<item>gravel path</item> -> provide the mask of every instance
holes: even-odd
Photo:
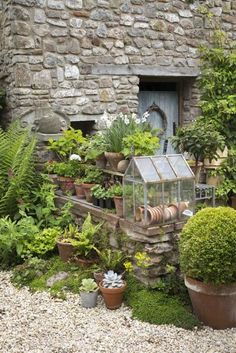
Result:
[[[85,309],[80,306],[80,299],[78,295],[70,295],[66,301],[51,298],[46,292],[32,293],[25,288],[19,290],[10,284],[10,273],[0,272],[0,353],[74,353],[80,352],[93,353],[97,352],[130,353],[236,353],[236,329],[218,331],[207,328],[201,330],[189,331],[171,326],[157,326],[139,322],[131,319],[131,311],[125,307],[115,311],[106,310],[101,299],[96,309]]]

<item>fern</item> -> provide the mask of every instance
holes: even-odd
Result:
[[[13,122],[6,133],[0,129],[0,158],[1,162],[0,169],[0,216],[9,215],[14,216],[18,209],[18,203],[20,199],[24,200],[29,198],[35,183],[35,160],[34,155],[36,144],[36,139],[30,135],[30,132],[21,128],[18,122]]]

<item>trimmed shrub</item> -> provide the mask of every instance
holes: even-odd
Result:
[[[220,207],[216,208],[206,208],[200,211],[190,219],[184,227],[180,237],[180,260],[181,270],[188,276],[206,283],[219,284],[236,282],[236,211],[228,207]]]

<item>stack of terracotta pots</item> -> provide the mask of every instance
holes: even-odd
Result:
[[[181,202],[179,203],[174,203],[167,206],[158,206],[152,207],[148,205],[147,208],[147,219],[145,223],[144,208],[144,206],[138,207],[136,210],[135,215],[135,219],[137,222],[141,222],[144,224],[150,225],[158,223],[165,223],[170,222],[176,219],[180,213],[181,215],[184,210],[188,208],[189,203],[187,202]]]

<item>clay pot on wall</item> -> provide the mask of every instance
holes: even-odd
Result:
[[[84,191],[85,197],[87,202],[92,203],[92,199],[91,188],[95,186],[97,184],[83,183],[81,185]]]
[[[124,159],[124,155],[120,153],[112,152],[105,152],[105,156],[110,166],[110,169],[113,171],[117,171],[117,167],[119,162]]]
[[[85,199],[85,193],[83,188],[81,184],[79,185],[75,184],[75,189],[76,195],[78,199]]]
[[[58,182],[61,189],[63,193],[71,193],[73,196],[75,193],[74,179],[69,177],[64,177],[60,176],[59,178],[58,176]]]
[[[117,196],[113,198],[114,200],[116,211],[117,216],[121,217],[122,219],[123,215],[123,197],[119,197]]]
[[[65,243],[58,241],[57,244],[59,255],[61,259],[63,262],[67,262],[70,261],[74,254],[74,246],[70,243]]]

